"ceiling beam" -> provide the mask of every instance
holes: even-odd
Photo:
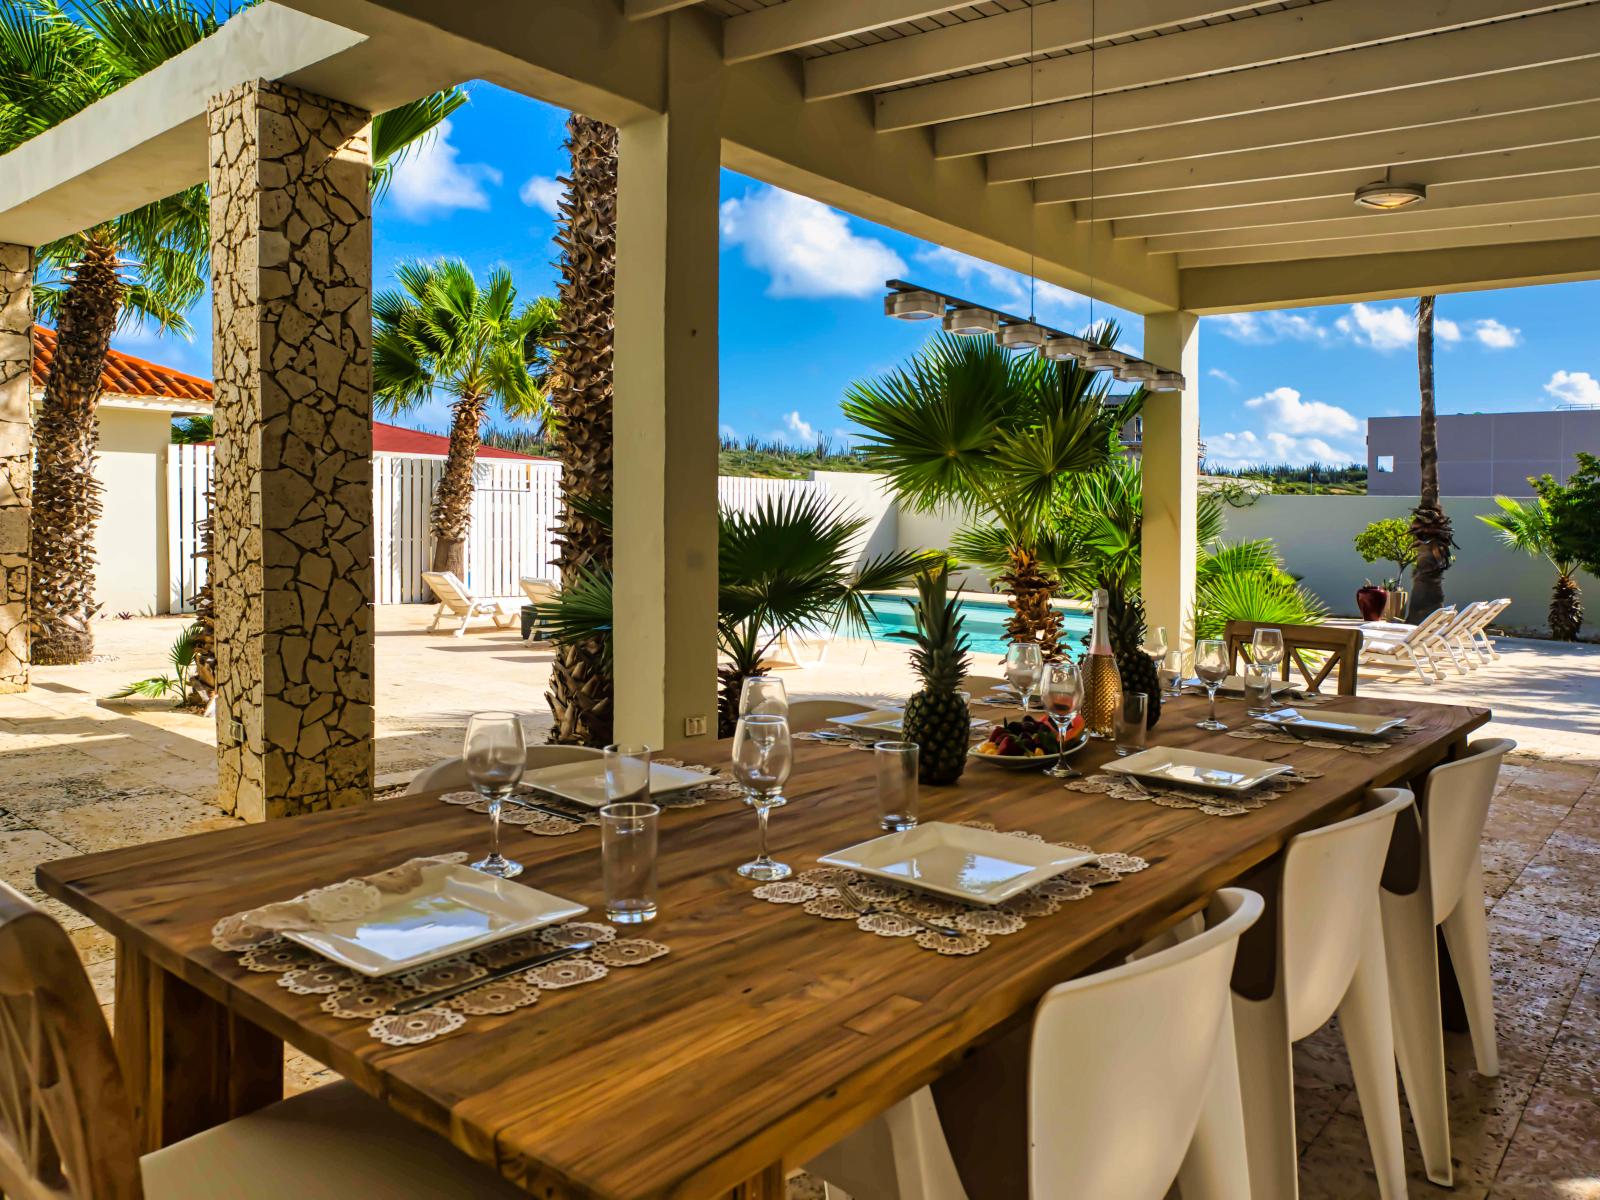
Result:
[[[730,64],[794,50],[896,24],[934,16],[965,6],[970,0],[792,0],[723,20],[723,60]]]
[[[1376,212],[1356,205],[1350,193],[1338,196],[1131,218],[1112,222],[1113,235],[1118,238],[1154,238],[1190,233],[1345,220],[1353,229],[1400,214]],[[1430,188],[1425,202],[1404,211],[1415,213],[1452,212],[1468,207],[1600,193],[1600,157],[1595,156],[1593,143],[1576,143],[1581,152],[1566,169],[1549,173],[1445,184]]]
[[[1103,47],[1091,55],[1073,55],[890,92],[875,97],[877,125],[884,131],[938,123],[1090,95],[1091,89],[1100,94],[1336,52],[1579,3],[1575,0],[1559,5],[1547,0],[1432,0],[1428,3],[1395,4],[1390,0],[1340,0],[1330,3],[1280,11],[1160,37]],[[809,61],[807,70],[836,56]]]
[[[638,20],[654,17],[698,4],[701,0],[624,0],[624,13],[629,19]]]
[[[1387,167],[1583,139],[1600,134],[1600,101],[1591,100],[1557,108],[1476,118],[1433,125],[1155,163],[1102,169],[1040,179],[1033,184],[1035,203],[1047,204],[1141,194],[1319,174],[1339,170],[1370,169],[1379,174]],[[1084,147],[1083,165],[1087,167],[1088,153]]]
[[[1092,0],[1047,0],[1032,6],[862,48],[810,59],[805,66],[807,99],[814,100],[881,89],[1030,56],[1086,46],[1091,40],[1130,36],[1168,26],[1248,11],[1253,4],[1236,0],[1120,0],[1112,5],[1101,3],[1097,12]],[[796,4],[794,0],[766,12],[779,12]]]
[[[1227,229],[1147,237],[1144,248],[1155,254],[1256,245],[1307,243],[1371,235],[1378,227],[1395,231],[1461,229],[1521,221],[1600,216],[1600,169],[1595,169],[1585,192],[1538,199],[1524,199],[1459,207],[1362,214],[1356,216],[1240,229]]]
[[[1551,80],[1551,94],[1573,75],[1567,62],[1600,52],[1600,23],[1592,10],[1571,10],[1435,35],[1422,44],[1413,41],[1385,44],[1331,56],[1182,81],[1097,98],[1093,108],[1093,130],[1100,138],[1171,126],[1178,115],[1191,136],[1197,123],[1226,118],[1242,121],[1247,117],[1274,132],[1306,124],[1314,132],[1288,138],[1270,131],[1259,144],[1301,140],[1320,133],[1370,131],[1470,114],[1491,95],[1501,111],[1539,105],[1500,99],[1501,91],[1525,86],[1519,75]],[[1045,146],[1089,137],[1091,106],[1086,99],[1037,107],[1030,118],[1027,111],[998,114],[937,126],[934,136],[936,154],[941,158]],[[1474,79],[1494,71],[1510,73],[1493,81],[1490,94]],[[1404,110],[1391,120],[1390,109]]]
[[[1600,238],[1600,215],[1539,221],[1513,221],[1475,228],[1436,230],[1308,243],[1303,242],[1275,245],[1229,248],[1181,253],[1177,256],[1180,269],[1258,262],[1286,262],[1337,256],[1361,255],[1575,238]]]
[[[1600,278],[1600,237],[1448,248],[1404,253],[1384,253],[1280,263],[1258,263],[1190,269],[1181,272],[1181,308],[1208,314],[1417,296],[1426,293],[1448,293]]]
[[[1371,167],[1301,176],[1097,199],[1092,207],[1082,200],[1073,207],[1077,220],[1122,221],[1178,216],[1206,219],[1213,212],[1219,218],[1254,208],[1270,208],[1287,219],[1291,214],[1332,199],[1350,206],[1355,189],[1378,178]],[[1429,187],[1430,197],[1448,198],[1449,185],[1579,170],[1600,164],[1600,121],[1596,119],[1591,137],[1552,145],[1439,159],[1407,166],[1396,178]]]

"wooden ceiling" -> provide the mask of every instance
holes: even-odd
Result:
[[[884,135],[921,131],[939,158],[979,156],[992,186],[1030,181],[1037,205],[1061,206],[1187,268],[1600,237],[1600,0],[1287,0],[1271,4],[1200,0],[998,0],[960,4],[920,0],[621,0],[628,15],[642,21],[696,5],[722,20],[724,59],[730,65],[772,55],[794,55],[808,102],[858,97]],[[1394,180],[1427,185],[1427,200],[1400,212],[1376,212],[1355,207],[1351,193],[1388,172]]]

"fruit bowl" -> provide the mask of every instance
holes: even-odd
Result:
[[[1056,762],[1058,746],[1057,735],[1052,725],[1029,715],[1019,719],[993,725],[983,742],[968,749],[969,758],[1016,770],[1047,766]],[[1081,717],[1075,717],[1068,730],[1066,753],[1072,754],[1088,740]]]
[[[1025,770],[1040,769],[1052,766],[1057,762],[1057,754],[1052,752],[1035,755],[1006,755],[981,753],[980,748],[975,746],[968,751],[969,759],[1011,770]],[[1086,734],[1081,734],[1066,745],[1065,753],[1069,758],[1086,744],[1089,740]]]

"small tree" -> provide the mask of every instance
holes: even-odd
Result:
[[[1557,640],[1576,641],[1582,619],[1581,593],[1573,576],[1576,566],[1574,558],[1557,547],[1552,528],[1552,504],[1544,494],[1535,500],[1526,503],[1504,496],[1496,496],[1496,503],[1502,511],[1494,514],[1480,514],[1478,519],[1498,531],[1502,543],[1509,548],[1545,558],[1557,571],[1558,578],[1553,588],[1548,611],[1548,620],[1551,636]],[[1557,495],[1564,490],[1549,477],[1550,482],[1546,490]]]
[[[1580,451],[1575,455],[1579,466],[1565,485],[1559,484],[1548,474],[1532,481],[1537,492],[1549,507],[1553,541],[1558,554],[1571,560],[1591,575],[1600,575],[1600,456]]]
[[[1410,523],[1401,518],[1390,518],[1369,523],[1354,539],[1355,548],[1367,563],[1382,561],[1395,563],[1396,571],[1392,581],[1386,581],[1385,587],[1391,582],[1396,588],[1403,585],[1405,571],[1415,565],[1417,558],[1416,545],[1412,536]]]

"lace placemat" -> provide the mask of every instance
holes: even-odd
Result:
[[[1365,756],[1378,755],[1422,729],[1419,725],[1404,724],[1373,739],[1358,741],[1292,734],[1271,723],[1258,721],[1246,728],[1228,730],[1226,736],[1242,740],[1258,740],[1281,744],[1302,745],[1310,749],[1338,750]]]
[[[212,943],[217,949],[234,954],[239,965],[249,971],[276,974],[278,985],[297,995],[321,996],[321,1010],[340,1019],[366,1021],[369,1036],[394,1047],[421,1044],[462,1028],[470,1017],[506,1014],[536,1004],[542,993],[602,980],[614,968],[635,968],[670,953],[666,944],[643,938],[620,939],[612,927],[592,921],[569,921],[510,938],[394,976],[375,979],[353,972],[282,936],[282,931],[309,928],[324,921],[354,919],[376,910],[384,897],[417,886],[426,865],[464,863],[465,852],[411,859],[397,868],[311,890],[289,900],[225,917],[213,927]],[[400,1002],[477,978],[548,949],[553,951],[582,941],[594,941],[592,949],[486,983],[426,1008],[402,1015],[389,1011]]]
[[[583,828],[599,826],[598,810],[572,802],[529,785],[519,785],[511,800],[502,805],[501,822],[541,836],[563,836],[578,832]],[[664,809],[682,809],[699,807],[713,799],[737,798],[743,793],[728,769],[718,769],[710,781],[693,788],[654,797]],[[462,807],[476,813],[487,814],[489,803],[474,791],[462,790],[446,793],[438,798],[444,803]],[[656,758],[655,763],[704,771],[709,768],[669,758]]]
[[[912,938],[919,947],[945,955],[972,955],[989,946],[991,937],[1011,935],[1023,929],[1029,919],[1052,915],[1065,902],[1086,899],[1095,887],[1116,883],[1122,876],[1143,871],[1149,865],[1143,858],[1119,853],[1098,854],[1098,864],[1087,864],[1062,873],[996,906],[970,905],[901,887],[844,868],[823,866],[800,872],[794,879],[760,885],[751,894],[771,904],[800,905],[805,913],[827,920],[853,920],[858,929],[886,938]],[[960,929],[960,936],[952,938],[924,928],[913,916]],[[870,909],[863,914],[849,904],[838,892],[841,882]],[[999,833],[991,822],[965,821],[962,825]],[[1022,831],[1008,831],[1007,836],[1043,842],[1039,835]],[[1096,853],[1082,844],[1063,842],[1053,844],[1087,853]]]
[[[1172,809],[1190,809],[1214,816],[1234,816],[1263,807],[1267,800],[1324,775],[1319,771],[1291,767],[1289,771],[1278,775],[1249,791],[1235,795],[1225,795],[1172,786],[1164,786],[1122,775],[1097,773],[1067,782],[1064,786],[1069,790],[1081,793],[1106,795],[1123,800],[1148,802]]]

